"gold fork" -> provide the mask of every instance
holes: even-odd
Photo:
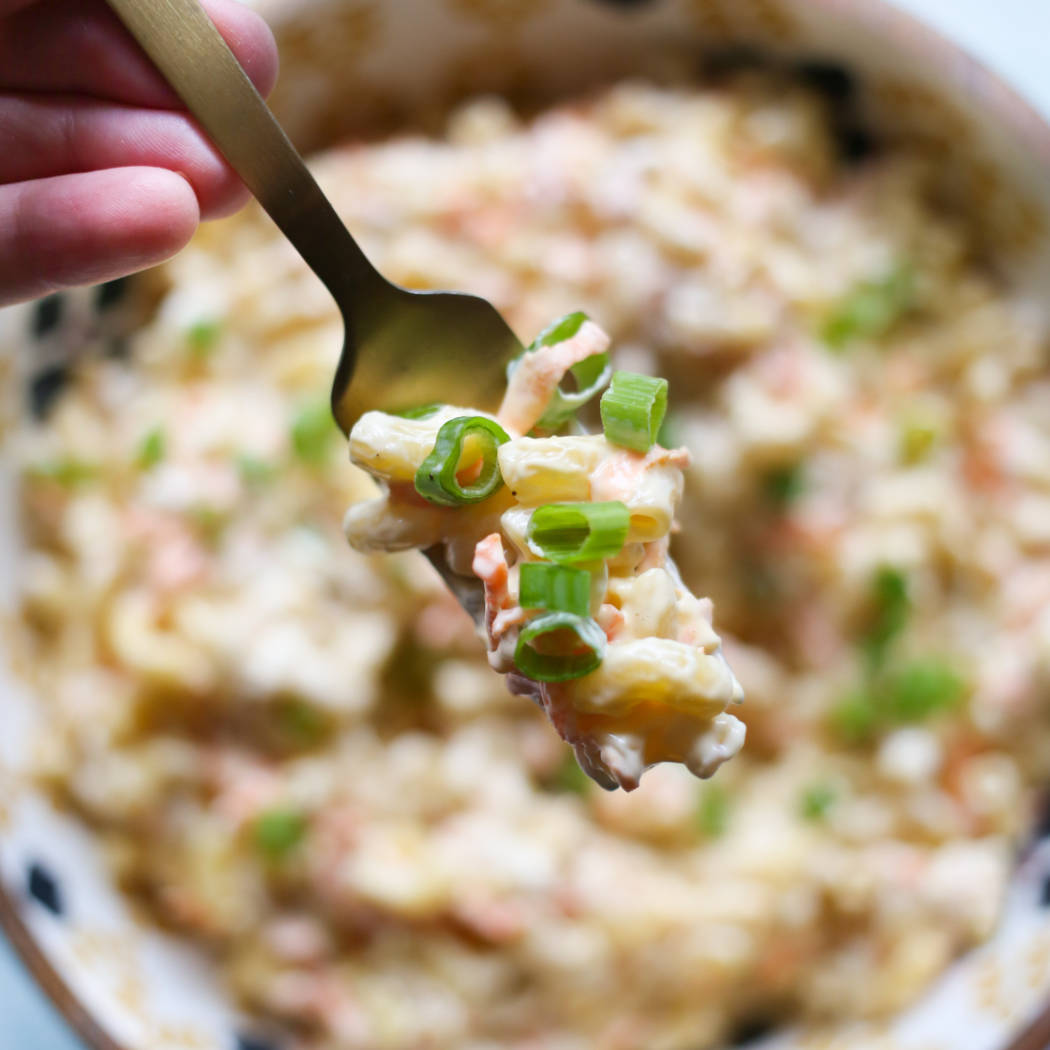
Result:
[[[506,385],[506,363],[523,350],[521,343],[490,302],[465,293],[409,291],[386,280],[370,263],[326,197],[256,89],[197,0],[107,0],[110,5],[246,185],[335,299],[344,321],[344,341],[331,392],[332,413],[345,434],[368,409],[395,411],[437,401],[495,411]],[[481,597],[480,582],[451,573],[440,549],[425,552],[470,614],[478,620]]]

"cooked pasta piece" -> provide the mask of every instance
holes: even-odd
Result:
[[[472,551],[469,569],[483,584],[485,596],[484,630],[491,667],[508,676],[510,688],[539,702],[562,737],[572,745],[581,768],[602,787],[634,789],[647,768],[661,762],[680,762],[700,778],[710,776],[742,747],[746,727],[724,709],[742,700],[742,690],[724,658],[712,622],[712,603],[688,593],[667,553],[689,453],[654,445],[643,452],[616,446],[603,435],[530,436],[522,432],[560,418],[549,407],[567,370],[605,352],[609,341],[596,325],[577,314],[554,324],[512,369],[508,390],[493,428],[474,410],[444,406],[423,418],[409,419],[372,411],[361,418],[350,434],[350,457],[387,488],[378,499],[351,507],[345,519],[345,534],[358,551],[397,550],[445,543],[450,567],[462,572],[466,551]],[[489,447],[485,453],[454,436],[468,432],[475,418]],[[526,568],[531,573],[528,594],[521,584]],[[472,488],[484,477],[490,479],[483,491]],[[570,328],[564,339],[550,336]]]
[[[366,412],[358,422],[351,438],[351,457],[377,478],[389,481],[413,481],[419,465],[433,447],[440,427],[458,413],[447,406],[419,418],[392,416],[378,412]]]
[[[607,444],[601,436],[566,436],[555,438],[536,438],[522,437],[501,446],[498,455],[502,476],[516,502],[531,507],[550,502],[586,500],[590,498],[591,476],[607,451]]]

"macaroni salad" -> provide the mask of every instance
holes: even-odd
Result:
[[[552,389],[537,356],[515,382],[538,392],[492,422],[509,435],[495,453],[504,486],[479,503],[445,507],[416,496],[415,475],[458,407],[425,418],[375,417],[374,452],[400,448],[399,513],[375,501],[374,480],[352,465],[327,403],[344,329],[331,297],[258,207],[201,228],[190,246],[145,280],[50,299],[19,316],[29,396],[8,446],[20,467],[19,647],[43,729],[33,760],[42,783],[100,839],[116,879],[155,922],[207,951],[236,999],[294,1050],[698,1050],[742,1044],[771,1025],[883,1018],[907,1005],[993,928],[1050,772],[1050,338],[1046,309],[1009,284],[961,213],[945,210],[934,193],[943,160],[899,143],[845,156],[837,132],[846,118],[813,82],[753,68],[679,86],[624,82],[523,118],[499,99],[477,98],[451,115],[443,134],[346,145],[310,162],[327,194],[381,272],[408,288],[461,288],[488,298],[521,334],[580,308],[609,331],[620,370],[669,380],[666,424],[636,483],[596,474],[623,449],[600,432],[529,434],[530,420]],[[485,660],[471,618],[415,553],[366,555],[348,548],[342,519],[381,548],[449,543],[448,562],[472,580],[478,542],[497,534],[507,564],[508,614],[521,603],[521,567],[543,561],[529,547],[528,524],[542,505],[622,501],[652,551],[680,520],[672,547],[685,582],[714,601],[725,656],[746,692],[747,745],[706,782],[675,761],[649,769],[635,791],[604,791],[584,775],[539,708],[512,695]],[[663,645],[687,624],[710,640],[707,614],[674,587],[674,615],[650,623],[649,611],[669,608],[668,564],[646,573],[631,540],[590,578],[624,618],[594,673],[548,686],[574,698],[611,667],[621,644]],[[594,360],[559,385],[569,401],[601,379]],[[525,623],[504,622],[496,659],[512,660]],[[79,339],[82,352],[70,368],[56,343]],[[502,575],[494,539],[478,567]],[[467,456],[485,455],[481,433],[466,436]],[[730,682],[703,643],[700,662]]]
[[[364,552],[440,547],[451,572],[474,575],[484,584],[484,626],[490,666],[507,676],[512,692],[533,696],[574,751],[581,768],[604,788],[635,789],[645,769],[664,761],[680,762],[699,777],[709,777],[742,747],[746,727],[724,709],[744,696],[712,626],[712,603],[688,592],[667,552],[689,450],[664,448],[655,442],[666,406],[667,381],[618,372],[601,400],[603,435],[562,434],[577,408],[609,380],[608,337],[580,312],[553,323],[511,367],[508,389],[495,417],[451,406],[430,406],[399,416],[375,411],[364,414],[350,433],[350,458],[380,481],[386,491],[376,499],[350,508],[344,527],[351,545]],[[571,371],[577,390],[565,393],[560,386]]]

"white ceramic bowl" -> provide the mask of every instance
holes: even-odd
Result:
[[[281,43],[283,73],[273,106],[301,148],[314,148],[364,130],[423,121],[466,93],[484,89],[544,99],[607,79],[689,62],[703,49],[746,45],[789,57],[828,60],[843,64],[860,76],[865,117],[883,135],[921,142],[944,155],[945,188],[977,215],[991,252],[1022,281],[1046,289],[1050,273],[1050,126],[974,60],[910,18],[876,0],[336,0],[330,3],[259,0]],[[138,922],[110,881],[90,832],[53,808],[24,775],[23,763],[38,711],[16,672],[19,654],[7,643],[0,657],[0,921],[28,965],[93,1050],[261,1050],[282,1045],[279,1036],[262,1034],[255,1020],[238,1015],[198,952]],[[1018,868],[999,931],[990,943],[961,960],[917,1006],[880,1028],[780,1033],[768,1045],[851,1050],[998,1050],[1029,1026],[1050,993],[1050,852],[1049,842],[1033,847]],[[0,457],[0,611],[11,611],[19,545],[10,476]],[[0,311],[0,367],[11,344],[28,310]],[[1038,1022],[1015,1047],[1043,1048],[1050,1035]],[[21,388],[17,380],[0,383],[5,398]]]

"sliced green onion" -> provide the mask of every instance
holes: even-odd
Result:
[[[247,454],[242,454],[237,457],[236,463],[237,469],[242,481],[248,485],[260,485],[273,480],[277,473],[276,468],[273,464],[263,459]]]
[[[317,708],[298,698],[289,698],[280,702],[272,709],[275,728],[283,743],[288,743],[296,747],[308,747],[317,743],[323,738],[330,727],[324,714]]]
[[[571,391],[559,386],[555,391],[535,427],[540,430],[549,431],[556,430],[571,418],[576,411],[592,398],[609,382],[611,367],[608,354],[603,352],[591,356],[571,366],[568,371],[575,381],[576,389]],[[583,311],[576,311],[558,319],[542,331],[523,353],[513,360],[507,367],[508,381],[525,356],[543,347],[552,346],[574,337],[589,318]]]
[[[508,383],[526,355],[546,346],[555,345],[575,336],[583,325],[589,318],[584,312],[579,311],[565,315],[544,328],[540,333],[523,351],[509,362],[506,368],[506,374]]]
[[[814,822],[824,820],[837,798],[837,793],[832,785],[820,781],[806,786],[799,799],[799,813],[806,820]]]
[[[831,710],[831,725],[848,743],[863,743],[892,725],[920,722],[956,708],[965,698],[967,684],[951,663],[937,658],[925,658],[911,661],[887,673],[876,673],[863,688],[847,695]]]
[[[27,468],[26,473],[31,479],[48,480],[66,488],[75,488],[99,478],[100,468],[95,464],[72,457],[62,457],[57,459],[33,465]]]
[[[292,421],[290,434],[292,447],[297,457],[306,463],[319,464],[324,462],[332,445],[332,441],[338,432],[332,414],[329,400],[326,396],[317,398],[301,405]]]
[[[573,753],[569,751],[556,769],[541,781],[541,786],[546,790],[551,792],[581,795],[587,794],[593,782],[580,767]]]
[[[548,612],[529,621],[520,631],[515,652],[515,664],[524,675],[536,681],[556,682],[579,678],[593,671],[601,664],[606,648],[606,636],[594,620],[566,612]]]
[[[871,739],[879,725],[880,715],[877,701],[870,691],[860,689],[846,695],[835,704],[830,713],[830,724],[839,736],[848,744],[859,744]]]
[[[493,420],[480,416],[462,416],[445,422],[439,430],[433,450],[423,461],[416,473],[415,488],[427,501],[443,506],[458,506],[480,502],[497,490],[503,483],[497,460],[497,448],[509,440],[507,433]],[[481,469],[476,481],[466,486],[460,484],[455,475],[461,468],[464,446],[469,438],[474,438],[482,457]]]
[[[639,452],[647,452],[655,442],[667,409],[668,384],[666,380],[627,372],[616,372],[600,403],[601,418],[606,439],[611,443]]]
[[[910,662],[894,672],[885,683],[885,704],[889,717],[896,722],[916,722],[953,708],[962,700],[966,689],[965,682],[949,663],[938,659],[924,659]]]
[[[185,333],[191,356],[199,360],[209,357],[216,348],[222,334],[222,327],[219,321],[213,320],[202,320],[193,324]]]
[[[166,450],[166,436],[164,430],[160,427],[156,427],[145,435],[139,445],[136,456],[136,464],[140,469],[149,470],[164,458]]]
[[[837,305],[822,326],[821,337],[825,344],[834,351],[842,351],[854,340],[866,338],[875,339],[887,334],[890,330],[914,305],[915,297],[914,270],[906,263],[900,263],[879,279],[863,282],[855,286]]]
[[[581,616],[588,616],[590,609],[591,575],[586,570],[548,563],[526,563],[521,564],[519,582],[519,604],[522,608],[569,612]]]
[[[908,578],[901,570],[889,565],[884,565],[878,569],[871,582],[871,605],[870,620],[860,642],[870,670],[877,671],[882,667],[893,643],[905,631],[912,612],[912,605]]]
[[[596,561],[613,556],[620,552],[626,540],[630,519],[626,505],[618,501],[593,503],[565,503],[544,505],[534,511],[528,524],[527,539],[531,550],[539,556],[556,562],[577,563]]]
[[[304,836],[307,827],[305,817],[297,811],[282,809],[273,809],[264,812],[257,817],[254,826],[254,837],[256,846],[271,860],[277,861],[285,858]]]
[[[568,372],[576,379],[577,391],[567,392],[560,386],[555,390],[543,414],[534,426],[538,429],[548,431],[555,430],[569,420],[579,408],[601,391],[609,381],[611,370],[608,354],[599,352],[571,366]]]
[[[901,431],[899,443],[899,456],[903,463],[912,465],[922,462],[929,454],[938,439],[938,431],[935,425],[928,421],[914,419],[904,424]]]
[[[526,350],[526,353],[534,351],[542,347],[555,345],[568,340],[576,335],[589,318],[584,311],[575,311],[556,320],[541,331]]]
[[[800,461],[775,467],[766,472],[761,481],[765,496],[769,503],[778,509],[783,509],[795,502],[805,492],[806,484],[804,468]]]
[[[709,838],[716,838],[724,835],[728,828],[730,813],[730,798],[725,789],[718,782],[702,786],[696,812],[697,825],[702,834]]]
[[[431,417],[441,409],[444,405],[435,402],[418,406],[401,411],[394,414],[401,418],[410,419],[423,419]]]
[[[657,433],[656,443],[665,448],[670,449],[685,444],[682,435],[683,427],[681,417],[672,411],[666,415]]]

